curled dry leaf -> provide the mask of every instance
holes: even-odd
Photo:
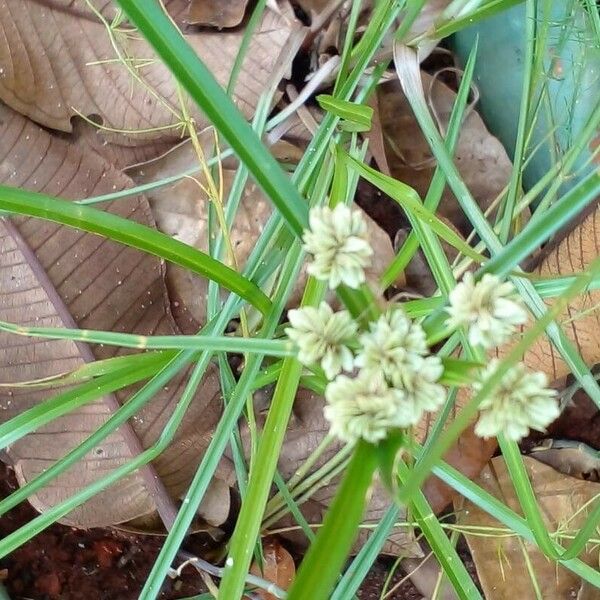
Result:
[[[191,0],[186,20],[190,24],[216,27],[220,29],[234,27],[240,24],[244,16],[248,0],[229,0],[225,2],[222,0]]]
[[[150,191],[148,197],[159,229],[168,234],[203,251],[207,251],[208,240],[207,221],[208,197],[203,189],[207,184],[205,177],[200,174],[194,178],[185,178],[170,186],[166,186]],[[254,182],[249,182],[245,188],[240,208],[236,213],[230,237],[238,268],[242,269],[272,211],[272,206]],[[168,266],[168,279],[172,296],[179,305],[174,310],[179,325],[186,331],[205,321],[207,281],[175,266]],[[128,172],[137,183],[141,184],[179,173],[198,165],[198,158],[190,143],[185,143],[157,160],[131,168]],[[367,277],[372,286],[376,286],[380,275],[393,258],[393,250],[389,237],[365,214],[369,230],[370,239],[375,251],[373,263],[367,271]],[[223,162],[223,198],[227,199],[237,164],[229,159]],[[213,134],[207,129],[201,137],[205,158],[212,156]],[[299,301],[306,279],[305,269],[288,304],[292,307]],[[287,155],[290,148],[279,148]]]
[[[177,334],[164,282],[164,265],[156,258],[97,236],[38,219],[16,218],[10,222],[0,221],[0,319],[25,325],[62,327],[69,326],[145,334]],[[0,105],[0,135],[4,141],[0,157],[0,181],[14,186],[74,199],[130,187],[133,182],[95,153],[55,137],[7,107]],[[116,397],[98,399],[58,419],[13,444],[8,450],[20,484],[32,480],[103,424],[117,405],[125,401],[130,394],[117,392]],[[210,368],[172,445],[153,463],[164,485],[174,499],[184,492],[201,458],[221,411],[218,378],[214,368]],[[0,333],[0,379],[3,383],[33,380],[69,371],[94,358],[107,358],[116,354],[116,348],[78,344],[65,340],[42,340]],[[118,430],[69,470],[31,497],[32,504],[42,512],[131,459],[135,453],[122,430]],[[66,523],[87,527],[123,522],[156,510],[155,502],[140,475],[134,474],[98,495],[63,519]],[[156,441],[181,394],[185,381],[184,374],[176,377],[142,409],[130,425],[144,448]],[[52,396],[49,391],[2,387],[0,391],[0,417],[4,421]],[[110,212],[154,228],[154,223],[146,198],[137,195],[103,206]],[[224,461],[217,476],[230,484],[233,477],[231,465]],[[218,519],[213,509],[206,517],[214,522]],[[221,504],[229,503],[229,495],[221,493]]]
[[[597,597],[597,589],[592,590],[572,572],[545,557],[535,544],[521,540],[515,535],[497,535],[490,531],[488,535],[466,535],[485,596],[486,600],[511,600],[515,598],[532,598],[537,597],[524,555],[526,553],[540,590],[539,596],[547,600],[562,600],[566,598],[591,599]],[[529,457],[523,459],[547,528],[551,532],[561,530],[566,534],[576,532],[582,525],[589,513],[590,508],[581,510],[583,506],[600,494],[600,485],[568,477]],[[483,471],[477,483],[515,511],[520,512],[519,502],[514,491],[514,486],[502,457],[495,457]],[[480,527],[499,528],[505,533],[504,526],[488,514],[466,500],[463,506],[457,505],[459,524],[464,527]],[[598,568],[598,547],[589,545],[579,558],[591,566]]]
[[[287,590],[291,584],[295,576],[295,564],[293,558],[277,539],[270,538],[263,542],[263,561],[262,568],[255,562],[251,567],[250,572],[276,584],[280,589]],[[276,600],[276,596],[264,590],[257,590],[256,595],[262,600]]]
[[[531,455],[538,461],[548,465],[560,472],[567,475],[588,481],[600,482],[600,452],[581,442],[569,440],[546,439],[531,449]]]
[[[175,80],[142,37],[128,30],[126,24],[110,28],[111,5],[104,1],[98,4],[108,16],[92,12],[86,0],[52,3],[29,0],[2,0],[0,27],[0,99],[16,110],[47,127],[71,132],[71,118],[77,114],[99,119],[105,128],[121,130],[132,145],[139,139],[176,138],[181,132],[181,108]],[[248,117],[252,115],[262,92],[279,81],[287,73],[304,35],[302,25],[294,18],[290,4],[283,4],[283,14],[266,11],[250,42],[234,92],[234,99],[239,109]],[[244,32],[236,31],[225,32],[201,30],[185,34],[187,40],[222,86],[227,84]],[[198,126],[203,127],[207,122],[190,101],[188,107]]]
[[[379,118],[382,129],[385,156],[392,176],[412,186],[421,196],[425,197],[435,169],[435,163],[427,141],[423,135],[399,83],[394,80],[378,87]],[[455,162],[463,180],[482,209],[487,209],[509,181],[512,165],[501,143],[488,132],[480,116],[474,111],[469,111],[461,127],[461,131],[455,154]],[[438,79],[422,71],[422,82],[431,108],[444,135],[457,94]],[[445,188],[437,213],[447,219],[465,235],[470,234],[471,226],[451,191]]]

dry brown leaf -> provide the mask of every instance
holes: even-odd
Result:
[[[198,176],[196,180],[189,178],[183,179],[173,185],[159,188],[147,193],[159,229],[176,238],[203,251],[207,251],[208,240],[207,229],[207,196],[198,183],[207,186],[204,176]],[[231,233],[231,240],[239,269],[243,267],[272,211],[272,206],[254,182],[249,182],[246,186],[240,208],[236,215]],[[174,310],[178,324],[186,331],[205,321],[207,281],[177,267],[168,267],[168,277],[172,297],[180,304]],[[137,183],[142,184],[184,171],[199,163],[191,144],[185,143],[157,160],[136,167],[128,171],[130,175]],[[372,244],[375,250],[373,263],[367,271],[367,278],[372,286],[376,287],[380,275],[393,258],[393,250],[389,237],[365,214]],[[229,160],[223,163],[224,186],[223,197],[227,198],[234,175],[235,162]],[[306,280],[305,269],[296,286],[296,293],[290,298],[289,306],[296,305]],[[211,145],[214,139],[209,130],[202,135],[205,158],[211,156]]]
[[[96,126],[77,117],[72,120],[73,132],[67,136],[74,143],[92,149],[118,170],[122,170],[147,161],[152,160],[164,154],[180,142],[178,140],[164,139],[148,140],[144,142],[140,141],[133,146],[120,143],[119,137],[108,135]]]
[[[176,84],[168,69],[156,58],[149,45],[138,35],[131,35],[118,28],[112,36],[124,59],[131,61],[140,80],[136,80],[122,61],[117,61],[112,41],[107,28],[82,0],[40,3],[35,0],[3,0],[1,4],[0,35],[0,98],[14,109],[47,127],[71,132],[71,118],[77,114],[100,119],[104,126],[126,131],[130,145],[140,139],[176,137],[182,129],[164,129],[179,122],[181,113]],[[302,26],[294,18],[289,4],[284,4],[284,16],[267,10],[250,42],[235,90],[234,99],[239,109],[248,117],[252,115],[261,94],[270,85],[278,83],[288,70],[304,35]],[[222,86],[226,86],[244,31],[222,32],[201,30],[184,36]],[[190,101],[189,106],[199,128],[207,122]],[[110,11],[110,5],[103,0],[99,5]],[[140,130],[147,130],[145,134],[135,134]]]
[[[460,600],[451,584],[444,575],[443,570],[430,548],[426,546],[426,551],[428,554],[425,559],[407,558],[401,560],[400,565],[403,571],[410,576],[410,581],[419,592],[424,599],[436,598],[436,600]]]
[[[287,590],[291,584],[295,576],[295,564],[293,558],[285,548],[274,538],[270,538],[263,542],[263,561],[262,570],[256,562],[251,567],[250,572],[276,584],[280,589]],[[277,600],[275,596],[264,590],[257,590],[256,595],[263,600]]]
[[[536,598],[524,556],[526,551],[544,600],[563,600],[567,598],[593,598],[576,575],[545,557],[535,544],[521,540],[516,536],[497,536],[466,535],[485,596],[486,600],[512,600],[516,598]],[[600,493],[600,485],[568,477],[529,457],[523,457],[524,462],[538,500],[545,523],[550,532],[559,528],[573,532],[581,527],[588,514],[588,510],[578,511]],[[512,509],[521,512],[514,490],[514,486],[502,457],[495,457],[482,473],[477,483]],[[470,502],[465,502],[463,511],[459,512],[459,523],[463,526],[503,527],[499,522]],[[598,562],[598,548],[588,547],[588,551],[579,555],[583,561],[597,568]]]
[[[546,439],[531,449],[532,457],[566,475],[589,481],[600,482],[600,453],[584,443],[567,440]]]
[[[378,100],[387,161],[392,175],[411,186],[424,198],[436,168],[427,140],[423,135],[399,83],[394,81],[378,87]],[[503,147],[498,140],[489,133],[480,117],[475,111],[471,111],[463,122],[455,154],[455,163],[465,183],[482,209],[485,210],[502,190],[509,180],[512,165]],[[429,103],[435,110],[439,123],[445,133],[456,96],[455,92],[440,81],[423,72],[422,77],[425,93],[429,93]],[[450,190],[445,188],[437,213],[452,222],[463,234],[469,235],[471,226]]]
[[[331,1],[332,0],[297,0],[297,3],[307,15],[311,16],[312,15],[318,14],[324,10]]]
[[[557,277],[579,273],[587,269],[600,254],[600,209],[597,201],[592,211],[569,233],[559,242],[546,250],[536,273],[543,277]],[[588,366],[600,363],[600,315],[598,309],[600,305],[600,291],[589,291],[581,294],[571,301],[567,307],[558,318],[567,336],[578,350]],[[536,370],[541,370],[546,373],[551,381],[555,381],[567,375],[570,370],[558,352],[545,336],[540,336],[527,352],[524,358],[527,365]],[[555,301],[547,301],[550,306]]]
[[[196,25],[213,26],[220,29],[234,27],[240,24],[244,16],[248,0],[191,0],[189,7],[189,11],[186,20],[188,23]]]
[[[49,326],[73,326],[145,334],[173,334],[178,332],[170,312],[164,280],[164,265],[156,258],[93,235],[45,221],[19,218],[12,224],[0,222],[0,319],[26,325]],[[133,185],[131,180],[108,164],[95,151],[82,149],[48,133],[9,108],[0,105],[0,135],[4,142],[0,156],[0,182],[72,199],[119,190]],[[172,445],[155,462],[156,471],[174,499],[184,492],[202,456],[221,411],[218,377],[211,367]],[[55,421],[12,445],[8,451],[20,484],[32,479],[101,426],[112,412],[105,397]],[[41,340],[0,333],[0,379],[3,383],[32,380],[68,371],[94,358],[106,358],[117,353],[115,348],[79,345],[65,340]],[[119,430],[76,465],[31,498],[32,504],[42,512],[132,458],[132,450]],[[106,525],[125,521],[154,511],[156,507],[140,476],[135,474],[98,495],[66,517],[63,522],[86,527]],[[131,422],[144,448],[157,440],[181,393],[186,377],[176,377]],[[4,421],[52,395],[47,391],[0,388],[1,417]],[[153,227],[154,222],[146,199],[138,195],[103,206],[110,212]],[[225,461],[217,476],[232,484],[232,468]],[[124,401],[128,394],[117,394],[117,401]],[[207,516],[214,520],[214,507]]]

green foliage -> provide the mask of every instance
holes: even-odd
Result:
[[[496,227],[483,215],[451,159],[465,113],[477,48],[469,58],[444,140],[411,73],[396,65],[413,111],[438,163],[424,201],[412,188],[366,165],[355,134],[371,128],[373,110],[364,103],[382,71],[375,69],[364,86],[365,73],[402,12],[407,11],[395,38],[402,43],[425,2],[386,0],[376,3],[372,16],[358,43],[347,36],[333,93],[316,98],[327,112],[304,156],[290,179],[260,140],[270,102],[264,99],[252,128],[157,4],[143,0],[118,0],[127,14],[241,161],[225,214],[227,225],[232,223],[249,173],[271,199],[275,211],[241,273],[222,264],[224,232],[218,233],[207,255],[142,225],[79,204],[0,186],[0,207],[4,212],[38,217],[97,234],[168,260],[210,280],[208,323],[194,336],[147,337],[96,331],[17,327],[0,322],[0,328],[20,334],[117,345],[131,348],[164,350],[93,363],[59,380],[74,386],[0,426],[1,447],[100,396],[139,382],[147,382],[96,432],[38,477],[0,502],[1,515],[58,476],[130,418],[182,369],[192,366],[187,386],[158,441],[134,459],[0,541],[0,556],[4,556],[104,488],[156,458],[174,436],[211,360],[218,359],[226,402],[222,416],[140,597],[147,600],[156,599],[227,446],[232,442],[243,500],[229,547],[218,598],[241,598],[262,527],[289,509],[312,542],[287,598],[346,600],[356,592],[397,519],[400,508],[407,506],[460,599],[481,597],[443,527],[433,513],[420,487],[432,472],[526,540],[535,542],[550,558],[600,588],[600,575],[577,558],[600,521],[600,505],[595,506],[575,538],[566,548],[548,532],[516,444],[499,440],[524,516],[520,516],[441,460],[476,414],[478,405],[539,336],[547,335],[594,400],[600,404],[600,391],[588,366],[555,320],[568,301],[583,291],[600,286],[600,259],[584,272],[570,277],[535,281],[520,270],[521,261],[583,210],[600,192],[600,174],[594,171],[513,235],[515,221],[521,210],[520,182],[532,108],[522,101],[515,166]],[[298,481],[283,481],[276,468],[299,385],[323,392],[325,382],[321,372],[305,373],[291,346],[279,337],[281,319],[304,260],[300,238],[308,222],[309,205],[351,201],[361,177],[398,202],[412,224],[412,232],[382,276],[383,287],[389,286],[421,247],[440,291],[438,295],[405,303],[407,315],[422,320],[430,343],[442,342],[443,384],[453,388],[423,449],[408,435],[392,436],[376,446],[361,441],[333,466],[342,469],[348,453],[352,453],[333,502],[316,536],[299,512],[303,489]],[[462,259],[478,265],[477,276],[487,272],[508,276],[538,321],[501,362],[501,367],[460,412],[450,420],[456,388],[471,384],[474,373],[487,359],[460,334],[446,331],[442,310],[457,279],[442,247],[442,240],[456,249]],[[345,573],[344,566],[360,527],[369,487],[377,471],[395,501]],[[277,384],[260,436],[249,410],[247,416],[253,434],[251,465],[245,465],[236,426],[246,407],[251,409],[252,391],[270,383]],[[451,188],[481,241],[477,247],[469,244],[435,214],[446,184]],[[440,38],[518,3],[514,0],[472,2],[473,10],[452,20],[440,19],[428,35]],[[337,295],[363,328],[381,313],[376,295],[366,286],[358,290],[338,288]],[[259,314],[250,336],[235,338],[224,334],[229,320],[238,315],[246,327],[253,310]],[[301,305],[314,307],[326,296],[324,284],[309,277]],[[226,352],[244,353],[245,365],[237,382],[225,360]],[[526,75],[529,81],[540,66],[530,38]],[[87,201],[98,202],[145,191],[148,185]],[[357,26],[360,2],[353,2],[349,25],[351,35]],[[255,24],[266,3],[258,2],[250,24]],[[219,312],[219,286],[230,292]],[[542,299],[553,296],[559,298],[549,310]],[[449,357],[461,345],[466,358]],[[243,56],[242,51],[230,83],[230,91]],[[269,500],[275,482],[280,494]],[[266,362],[264,357],[281,357],[280,362]],[[29,382],[39,387],[50,382]]]

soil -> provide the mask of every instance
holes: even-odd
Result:
[[[136,599],[160,549],[162,538],[154,536],[132,535],[109,529],[80,530],[57,524],[50,527],[0,561],[4,583],[11,600],[131,600]],[[181,579],[166,581],[160,599],[169,600],[193,595],[203,591],[197,573],[191,569],[186,569]],[[38,515],[28,503],[23,503],[0,518],[0,536],[6,536]],[[0,496],[6,497],[17,485],[12,471],[0,462]]]
[[[83,530],[55,524],[16,550],[0,562],[0,577],[11,600],[136,600],[160,550],[163,538],[149,535],[134,535],[111,529],[97,529]],[[180,578],[167,580],[159,597],[163,600],[173,600],[189,597],[206,591],[199,574],[191,567],[185,567]],[[372,569],[358,595],[361,600],[374,600],[378,598],[394,561],[382,558]],[[23,503],[0,518],[0,536],[6,536],[35,517],[38,513],[27,503]],[[12,470],[0,462],[0,497],[6,497],[17,485]],[[422,596],[408,580],[389,596],[389,600],[418,600]],[[399,570],[392,579],[392,585],[402,579],[403,573]]]

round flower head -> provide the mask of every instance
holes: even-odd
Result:
[[[327,403],[324,409],[325,418],[331,423],[331,433],[335,435],[344,441],[352,443],[361,438],[371,443],[375,443],[385,438],[389,429],[396,427],[397,415],[397,407],[393,393],[388,387],[382,377],[372,377],[361,372],[355,379],[340,375],[326,387],[325,396]]]
[[[353,368],[354,356],[346,344],[353,339],[357,332],[357,326],[347,311],[342,311],[335,313],[327,303],[322,302],[318,308],[312,307],[306,307],[289,311],[288,316],[291,326],[285,330],[286,334],[299,347],[298,360],[305,365],[311,365],[320,363],[328,379],[332,379],[343,369],[350,372]]]
[[[397,418],[397,426],[406,427],[417,425],[421,420],[425,412],[432,412],[438,410],[445,400],[446,396],[445,388],[437,383],[443,372],[442,360],[436,356],[428,356],[417,360],[410,370],[408,376],[404,378],[403,387],[395,389],[396,401],[398,407]]]
[[[309,219],[310,228],[303,233],[304,250],[313,256],[313,261],[308,267],[308,272],[318,279],[327,281],[331,290],[343,283],[352,288],[358,288],[365,280],[364,268],[369,265],[373,251],[368,240],[366,223],[360,211],[353,211],[345,205],[339,203],[333,210],[328,207],[315,207],[310,210]]]
[[[485,274],[479,282],[475,283],[472,273],[466,273],[463,278],[450,293],[449,298],[450,305],[447,309],[450,316],[447,321],[450,327],[466,326],[468,330],[468,338],[470,343],[487,348],[491,348],[500,345],[508,339],[518,325],[524,324],[527,320],[527,313],[511,282],[503,282],[495,275]]]
[[[421,326],[411,321],[400,307],[389,310],[375,322],[370,324],[369,332],[362,334],[359,339],[362,347],[357,356],[355,364],[371,374],[381,372],[395,387],[403,387],[405,379],[410,376],[414,368],[428,352],[425,334]]]
[[[507,439],[517,441],[526,436],[530,429],[544,431],[549,424],[558,417],[560,413],[555,390],[547,388],[547,379],[544,373],[536,372],[529,372],[521,362],[508,371],[502,378],[500,383],[480,405],[480,416],[475,428],[476,434],[485,438],[504,434]],[[474,390],[479,392],[484,382],[497,370],[498,360],[494,359],[482,373],[481,379],[473,384]]]

